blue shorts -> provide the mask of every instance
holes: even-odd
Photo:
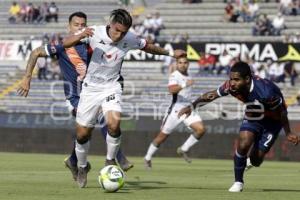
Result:
[[[241,131],[249,131],[255,134],[255,140],[253,148],[260,150],[266,153],[270,150],[278,136],[282,128],[282,126],[280,122],[279,121],[262,119],[264,120],[256,121],[252,121],[244,120],[241,125],[240,130]]]
[[[77,109],[80,97],[78,96],[72,96],[69,98],[67,99],[69,100],[71,105],[72,105],[74,109]]]

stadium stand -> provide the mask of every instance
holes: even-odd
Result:
[[[223,17],[225,4],[223,0],[203,0],[203,3],[193,4],[182,4],[180,0],[166,0],[165,2],[157,5],[157,9],[163,18],[166,29],[162,30],[160,40],[171,40],[170,36],[178,33],[183,34],[188,33],[191,41],[234,41],[282,41],[282,37],[278,36],[268,36],[252,37],[251,31],[254,24],[254,22],[248,23],[224,23],[222,19]],[[278,4],[275,0],[271,0],[269,3],[261,2],[259,3],[260,7],[260,13],[266,13],[272,19],[278,12]],[[285,16],[286,24],[288,29],[284,30],[283,34],[287,33],[289,34],[298,32],[300,24],[296,22],[300,20],[300,16]]]
[[[43,33],[48,33],[57,32],[66,33],[66,22],[68,21],[68,17],[71,13],[79,10],[87,13],[89,18],[89,24],[101,24],[105,22],[105,16],[107,16],[110,10],[118,7],[118,1],[98,0],[86,0],[88,1],[80,0],[78,1],[64,0],[56,2],[59,9],[59,19],[58,23],[34,24],[8,24],[8,11],[10,6],[13,1],[11,0],[1,2],[0,13],[0,39],[12,39],[14,40],[19,39],[23,39],[30,36],[34,36],[36,38],[41,38]],[[33,0],[32,3],[38,5],[42,4],[43,1]]]
[[[171,40],[175,34],[184,34],[188,33],[191,41],[242,41],[281,41],[284,39],[280,36],[264,36],[252,37],[252,28],[255,22],[247,23],[224,23],[222,19],[224,11],[225,4],[223,0],[205,0],[201,3],[193,4],[182,4],[180,0],[165,0],[158,4],[153,8],[160,12],[164,21],[165,29],[161,31],[160,41]],[[12,0],[1,2],[0,13],[0,39],[22,39],[33,35],[36,38],[41,38],[43,33],[60,32],[65,34],[65,23],[69,14],[74,11],[80,10],[87,13],[89,18],[88,24],[102,24],[107,20],[105,18],[110,10],[119,6],[118,1],[97,0],[77,1],[63,0],[56,3],[59,8],[59,23],[35,24],[8,24],[8,17],[7,13],[12,1]],[[297,21],[300,21],[300,15],[296,16],[285,16],[286,24],[288,29],[284,30],[282,34],[294,34],[298,32],[300,25]],[[267,3],[260,1],[260,13],[266,13],[272,19],[278,12],[278,3],[274,0]],[[34,0],[32,3],[40,4],[40,1]]]

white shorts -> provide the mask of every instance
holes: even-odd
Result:
[[[175,104],[174,106],[170,107],[166,114],[165,115],[162,123],[161,130],[163,133],[168,134],[172,133],[177,126],[183,122],[187,127],[196,122],[202,122],[202,120],[199,114],[193,111],[189,117],[183,119],[183,118],[178,119],[178,112],[186,106],[182,105]]]
[[[101,108],[104,115],[108,111],[115,111],[120,112],[122,111],[121,106],[121,100],[122,90],[121,86],[119,82],[114,82],[103,85],[95,87],[96,86],[90,86],[83,82],[82,90],[80,94],[80,98],[77,110],[76,118],[76,122],[80,125],[86,127],[94,127],[97,121]]]

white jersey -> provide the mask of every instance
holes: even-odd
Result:
[[[192,124],[197,122],[201,122],[202,120],[198,113],[197,114],[194,110],[187,118],[179,118],[178,116],[178,112],[184,107],[190,104],[192,100],[191,98],[192,96],[192,87],[190,86],[186,86],[187,81],[192,79],[191,78],[190,76],[183,75],[183,74],[176,70],[170,75],[169,80],[169,86],[174,85],[178,85],[184,88],[179,91],[179,93],[173,95],[173,98],[171,106],[168,109],[165,115],[162,123],[161,130],[163,133],[168,134],[172,133],[182,122],[188,127]]]
[[[170,75],[169,80],[168,86],[174,85],[178,85],[182,87],[184,89],[182,89],[175,95],[173,95],[173,103],[187,104],[192,102],[192,86],[186,86],[188,80],[191,80],[191,77],[189,76],[184,75],[177,70]]]
[[[88,68],[86,76],[84,82],[90,85],[94,85],[94,86],[105,83],[117,81],[120,77],[120,74],[123,60],[127,52],[132,49],[140,49],[144,48],[146,44],[146,40],[142,39],[130,32],[125,35],[123,39],[116,43],[111,40],[107,33],[107,26],[91,26],[94,30],[94,35],[88,39],[89,44],[93,51],[93,52]]]

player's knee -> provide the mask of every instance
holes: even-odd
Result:
[[[202,126],[196,129],[194,135],[197,137],[195,138],[199,138],[203,135],[205,135],[203,134],[207,131],[206,130],[204,126]]]
[[[239,143],[239,149],[242,153],[243,152],[247,153],[251,145],[252,144],[248,142],[250,141],[244,140],[240,140]]]
[[[109,124],[108,127],[108,134],[113,137],[119,137],[121,134],[120,128],[118,124]]]
[[[87,135],[77,135],[76,139],[79,144],[84,144],[89,140],[89,136]]]
[[[258,167],[262,164],[263,160],[261,159],[256,159],[250,158],[251,163],[253,166]]]
[[[253,166],[258,167],[263,163],[264,158],[264,154],[257,154],[255,155],[251,155],[250,157],[250,161]]]

